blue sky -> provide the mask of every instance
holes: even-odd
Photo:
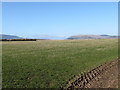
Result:
[[[102,34],[117,35],[118,33],[118,3],[116,2],[15,2],[5,2],[2,4],[3,26],[3,31],[1,31],[5,34],[9,34],[27,37],[28,36],[37,35],[41,35],[60,36],[65,36],[67,37],[72,35],[85,34],[95,34],[99,35]]]

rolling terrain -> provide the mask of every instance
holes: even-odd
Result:
[[[0,34],[0,39],[21,39],[23,38],[18,36],[12,35]]]
[[[117,36],[105,35],[73,35],[75,36],[71,36],[66,39],[108,39],[119,38]]]

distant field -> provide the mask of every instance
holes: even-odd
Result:
[[[105,62],[107,62],[117,58],[118,56],[118,43],[117,39],[97,39],[95,40],[54,40],[26,41],[13,41],[7,42],[7,41],[2,43],[3,47],[2,59],[3,75],[3,88],[40,88],[58,88],[62,85],[66,83],[66,81],[74,75],[78,75],[84,71],[90,70],[95,67]]]

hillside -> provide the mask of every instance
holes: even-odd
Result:
[[[104,39],[117,38],[117,36],[104,35],[74,35],[76,36],[71,36],[66,39]]]
[[[18,36],[12,35],[0,34],[0,39],[20,39],[23,38]]]

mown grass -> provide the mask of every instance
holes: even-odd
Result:
[[[58,88],[62,85],[66,83],[66,81],[74,75],[77,75],[83,72],[91,69],[103,63],[117,58],[118,56],[118,45],[117,47],[118,42],[117,39],[99,39],[95,40],[56,40],[26,41],[17,41],[3,42],[2,45],[3,45],[2,54],[3,82],[2,84],[3,88]]]

